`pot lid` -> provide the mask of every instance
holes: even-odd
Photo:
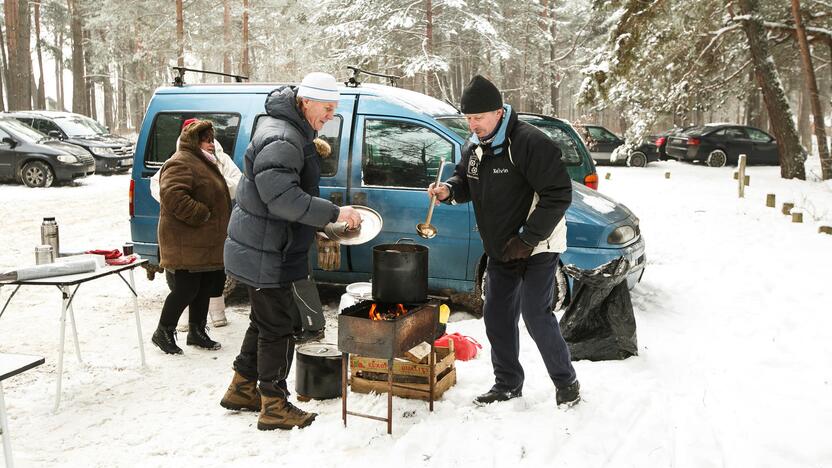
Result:
[[[353,207],[358,213],[362,221],[360,229],[344,232],[337,229],[338,223],[330,223],[325,226],[323,233],[329,239],[344,245],[357,245],[366,243],[375,238],[383,228],[383,221],[381,215],[374,210],[366,206],[354,205]]]
[[[313,356],[329,358],[340,357],[341,353],[338,349],[337,345],[326,343],[308,343],[297,348],[297,353],[309,356]]]

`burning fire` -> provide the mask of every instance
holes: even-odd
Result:
[[[392,304],[384,306],[381,306],[374,302],[371,306],[369,313],[369,318],[372,320],[393,320],[398,317],[405,315],[407,311],[403,304]]]

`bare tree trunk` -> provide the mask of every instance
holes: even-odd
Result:
[[[802,145],[807,148],[811,148],[811,140],[812,134],[811,130],[810,117],[811,113],[808,92],[805,86],[800,86],[798,90],[799,99],[798,104],[798,117],[797,122],[800,139]]]
[[[8,63],[9,73],[7,77],[9,110],[30,110],[32,98],[32,84],[30,46],[30,18],[27,0],[5,0],[5,18],[8,36]]]
[[[802,21],[799,0],[791,0],[791,5],[792,13],[795,23],[796,34],[800,48],[805,80],[808,91],[812,109],[815,136],[816,138],[821,165],[822,179],[825,180],[832,179],[832,162],[827,144],[823,111],[821,106],[816,78],[811,56],[810,48]]]
[[[183,5],[183,0],[176,0],[176,29],[177,51],[177,65],[184,68],[184,28]]]
[[[248,4],[248,0],[243,0],[242,25],[242,43],[243,47],[242,54],[241,75],[249,77],[250,75],[249,46],[249,27]]]
[[[36,54],[38,63],[39,73],[37,88],[37,109],[46,109],[45,89],[44,80],[44,69],[43,65],[42,52],[40,28],[41,19],[40,16],[40,1],[33,1],[34,11],[35,34],[36,46]]]
[[[126,88],[127,84],[124,79],[125,73],[125,67],[123,64],[119,64],[117,69],[118,77],[117,85],[118,93],[117,118],[118,123],[117,128],[122,131],[126,131],[129,127],[129,117],[127,107],[127,93]]]
[[[433,15],[432,0],[425,0],[425,18],[426,22],[425,27],[425,49],[426,59],[430,60],[433,55]],[[433,95],[434,82],[431,69],[425,70],[425,89],[422,93]]]
[[[102,67],[102,77],[101,79],[103,87],[104,109],[104,118],[105,126],[111,131],[115,128],[114,109],[114,92],[111,79],[110,70],[110,66]]]
[[[88,115],[93,119],[97,120],[97,112],[95,84],[98,80],[97,76],[86,79],[85,86],[85,95],[88,101],[87,107],[89,112]],[[89,47],[85,47],[84,52],[84,68],[87,73],[94,73],[94,69],[92,65],[91,54],[91,50]],[[85,44],[90,44],[90,34],[88,30],[83,30],[83,37]]]
[[[70,17],[70,27],[72,46],[72,67],[73,85],[72,112],[79,113],[85,115],[89,114],[84,63],[83,30],[82,22],[80,14],[78,10],[78,0],[67,0]]]
[[[2,63],[0,63],[0,111],[4,112],[7,110],[4,97],[6,93],[4,91],[4,85],[8,83],[8,79],[6,63],[5,42],[3,30],[0,24],[0,51],[2,51]]]
[[[63,111],[65,110],[64,89],[63,70],[64,72],[63,53],[63,41],[64,39],[62,27],[58,32],[57,37],[57,44],[55,62],[56,86],[56,97],[58,110]]]
[[[805,181],[804,155],[794,123],[792,119],[793,115],[784,91],[766,40],[766,34],[760,12],[758,0],[738,0],[738,4],[743,15],[748,17],[741,22],[747,38],[756,78],[761,88],[768,113],[772,131],[776,136],[781,168],[781,176],[786,179],[797,178]]]
[[[231,68],[231,59],[229,49],[231,42],[231,11],[230,0],[223,0],[224,11],[223,18],[223,40],[224,38],[223,47],[223,63],[222,65],[223,73],[230,74],[232,73]],[[223,82],[230,82],[230,77],[223,77]]]

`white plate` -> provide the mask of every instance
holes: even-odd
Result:
[[[375,238],[380,232],[383,226],[383,222],[379,213],[372,209],[365,206],[356,205],[352,206],[358,213],[362,220],[360,230],[354,231],[348,231],[347,233],[340,235],[327,227],[324,228],[324,235],[328,238],[344,245],[357,245],[366,243]]]

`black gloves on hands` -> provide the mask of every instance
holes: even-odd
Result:
[[[535,247],[531,246],[524,242],[520,237],[515,235],[508,240],[503,250],[502,260],[505,262],[528,259]]]

